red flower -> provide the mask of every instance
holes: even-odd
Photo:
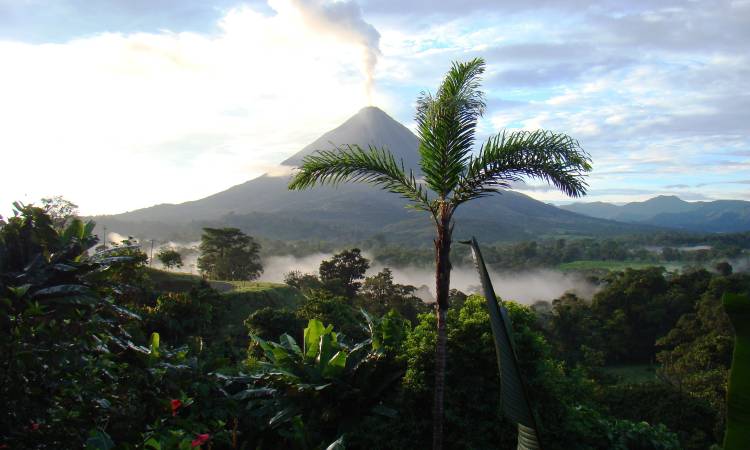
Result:
[[[171,402],[172,416],[176,416],[179,409],[183,404],[181,400],[177,399],[172,399]]]
[[[32,422],[29,427],[30,430],[33,431],[37,431],[40,427],[40,425],[38,423],[34,422]]]
[[[206,434],[201,434],[197,435],[196,439],[195,439],[191,442],[191,446],[194,447],[198,447],[200,446],[209,440],[210,436],[208,433],[204,433]]]

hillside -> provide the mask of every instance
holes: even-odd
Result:
[[[387,235],[388,240],[422,246],[431,244],[432,224],[425,216],[404,208],[404,201],[397,196],[368,186],[347,184],[336,187],[322,187],[296,193],[287,189],[288,177],[264,175],[203,199],[175,205],[159,205],[118,215],[95,217],[97,223],[121,234],[129,234],[145,238],[183,240],[195,240],[200,236],[200,227],[226,225],[239,227],[253,235],[274,239],[294,240],[306,239],[358,241],[379,234]],[[499,195],[479,200],[463,206],[457,212],[456,237],[474,235],[487,242],[530,239],[542,236],[573,235],[605,236],[650,231],[648,227],[630,225],[584,216],[543,203],[516,192],[507,191]],[[350,143],[365,147],[369,145],[388,148],[410,168],[418,170],[418,139],[408,129],[377,108],[367,107],[335,129],[328,132],[282,163],[292,168],[305,156],[319,149]]]
[[[697,232],[714,232],[725,233],[750,231],[750,202],[735,200],[723,200],[700,202],[686,202],[675,196],[659,196],[643,202],[634,202],[619,206],[612,204],[600,202],[586,203],[576,203],[560,207],[564,210],[602,219],[680,229]]]

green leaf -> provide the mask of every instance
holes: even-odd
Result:
[[[109,308],[111,308],[114,312],[123,317],[129,319],[137,320],[141,320],[141,317],[137,314],[125,308],[115,304],[109,304]]]
[[[277,344],[273,343],[272,346],[272,350],[273,360],[275,363],[283,368],[287,368],[292,361],[292,357],[287,349]]]
[[[109,450],[114,448],[115,444],[107,433],[102,430],[98,429],[94,429],[89,432],[89,436],[85,443],[85,450]]]
[[[161,444],[154,438],[150,438],[144,443],[144,447],[149,448],[153,450],[161,450]]]
[[[320,339],[325,333],[326,329],[320,321],[316,319],[311,319],[304,331],[304,353],[306,358],[311,359],[315,358],[318,356],[320,349]]]
[[[342,435],[335,441],[330,444],[326,449],[327,450],[345,450],[344,440],[344,436]]]
[[[289,334],[284,333],[281,337],[280,340],[283,345],[293,351],[298,355],[302,355],[302,351],[294,339]]]
[[[510,420],[519,425],[518,432],[518,450],[532,450],[540,448],[540,440],[537,432],[538,428],[522,376],[520,368],[514,348],[512,325],[507,311],[498,300],[496,296],[476,239],[472,238],[470,242],[473,257],[480,279],[489,314],[501,380],[501,407],[504,415]]]
[[[280,411],[269,420],[268,425],[273,428],[292,419],[292,415],[294,411],[292,408],[286,408]]]
[[[16,287],[9,286],[8,289],[12,292],[15,297],[16,298],[20,298],[24,296],[31,286],[31,284],[25,284],[20,286]]]
[[[725,293],[722,300],[725,309],[735,330],[735,340],[727,391],[727,418],[726,429],[723,446],[725,450],[744,450],[750,448],[750,295]]]
[[[65,285],[58,285],[36,291],[33,295],[34,298],[45,297],[62,297],[75,295],[82,296],[89,296],[94,297],[94,292],[87,286],[76,284],[69,284]]]
[[[336,353],[339,349],[336,341],[336,337],[334,333],[329,332],[320,337],[319,344],[319,350],[318,355],[316,360],[320,365],[321,370],[325,371],[325,369],[329,361]]]
[[[150,351],[153,356],[158,357],[159,355],[160,337],[159,333],[155,332],[154,331],[151,335],[150,340]]]
[[[502,189],[511,187],[512,183],[528,178],[535,178],[547,182],[569,196],[578,197],[585,195],[587,189],[586,174],[591,171],[591,161],[589,155],[582,150],[578,142],[567,135],[543,130],[504,132],[490,138],[481,148],[477,157],[471,157],[457,187],[453,193],[451,201],[456,206],[469,200],[490,195]]]
[[[470,157],[474,142],[475,131],[478,119],[482,116],[485,107],[484,94],[479,88],[482,75],[485,69],[485,61],[479,57],[464,63],[454,62],[435,95],[422,93],[417,101],[417,134],[420,140],[419,151],[421,158],[420,163],[426,184],[442,198],[446,197],[457,185]]]
[[[323,371],[323,376],[330,378],[335,377],[341,373],[345,370],[348,355],[344,350],[340,350],[342,351],[337,352],[333,357],[329,359]]]
[[[402,162],[398,163],[392,153],[385,149],[380,149],[370,146],[368,152],[356,145],[345,145],[333,151],[319,151],[304,158],[300,169],[294,176],[289,185],[289,189],[296,190],[309,188],[317,184],[331,184],[336,185],[343,182],[362,182],[377,185],[412,202],[412,207],[436,214],[436,208],[435,201],[429,199],[427,192],[418,181],[412,170],[406,171]]]
[[[371,340],[371,345],[373,350],[380,350],[382,347],[382,343],[380,334],[378,331],[378,327],[375,322],[375,321],[364,309],[360,309],[361,314],[364,316],[367,323]]]

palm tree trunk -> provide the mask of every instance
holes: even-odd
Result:
[[[446,345],[447,341],[446,318],[448,307],[448,301],[450,285],[450,273],[451,269],[450,258],[451,237],[450,216],[445,208],[441,208],[438,229],[438,235],[435,241],[436,259],[436,301],[437,337],[435,363],[435,375],[433,417],[433,450],[442,450],[443,446],[444,391],[445,385],[446,357]]]

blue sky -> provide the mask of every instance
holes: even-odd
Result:
[[[277,171],[277,164],[372,101],[409,127],[418,92],[435,88],[452,61],[481,56],[489,63],[484,83],[489,105],[480,127],[482,137],[507,129],[545,128],[565,132],[578,139],[595,161],[588,201],[635,201],[669,193],[687,200],[750,199],[750,0],[701,1],[568,1],[362,1],[280,0],[243,2],[182,0],[58,1],[0,0],[0,112],[3,165],[0,181],[0,213],[7,213],[12,200],[31,202],[43,196],[62,195],[79,204],[84,214],[115,213],[159,203],[176,203],[206,196],[261,174]],[[544,201],[563,202],[566,198],[543,185],[518,186],[522,191]],[[29,169],[38,175],[30,182]]]

